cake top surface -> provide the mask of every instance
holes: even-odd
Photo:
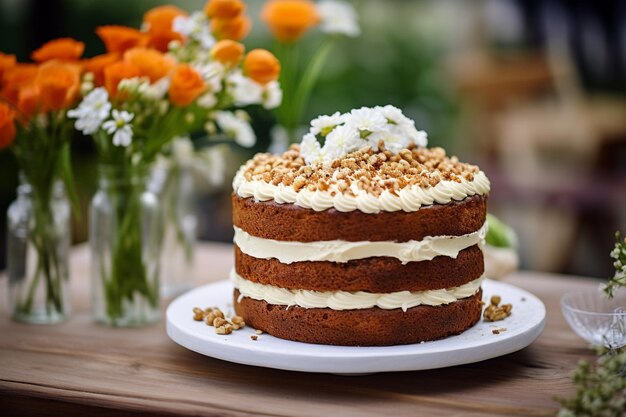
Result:
[[[274,200],[277,204],[291,203],[318,211],[333,208],[339,211],[359,210],[366,213],[377,213],[381,211],[414,211],[425,205],[446,204],[454,200],[459,201],[469,196],[488,194],[490,186],[489,180],[477,166],[461,162],[454,156],[448,157],[442,148],[426,148],[426,133],[415,129],[414,123],[393,106],[357,109],[342,115],[321,116],[311,122],[311,128],[299,145],[293,145],[281,155],[265,153],[258,154],[241,167],[233,182],[234,191],[241,197],[252,197],[260,201]],[[324,146],[319,143],[320,138],[324,140]]]

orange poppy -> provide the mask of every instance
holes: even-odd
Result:
[[[204,9],[206,16],[212,19],[214,18],[221,19],[232,19],[243,13],[246,7],[244,3],[240,0],[209,0],[206,4]]]
[[[104,85],[104,68],[120,60],[121,58],[120,54],[116,52],[107,53],[95,56],[85,61],[84,66],[85,72],[91,72],[94,76],[94,82],[96,86],[100,86]]]
[[[43,62],[55,59],[74,61],[79,59],[83,55],[85,44],[70,38],[59,38],[46,43],[38,49],[32,52],[31,57],[35,62]]]
[[[16,133],[16,129],[14,121],[15,117],[14,111],[6,104],[0,102],[0,149],[4,149],[11,145],[15,137]]]
[[[309,0],[270,0],[264,6],[261,12],[261,17],[275,37],[284,42],[293,42],[297,40],[308,30],[316,25],[320,22],[320,16],[314,3]]]
[[[207,87],[199,73],[189,65],[185,64],[181,64],[176,69],[173,74],[168,92],[169,97],[173,104],[183,107],[190,104],[205,91]]]
[[[252,23],[249,17],[241,14],[233,19],[211,19],[211,32],[219,39],[241,40],[247,36],[251,29]]]
[[[99,26],[95,31],[105,45],[107,52],[117,52],[121,53],[131,48],[138,46],[146,46],[148,42],[148,36],[144,33],[134,28],[116,25]]]
[[[78,96],[80,84],[80,66],[59,61],[50,61],[40,66],[35,81],[35,85],[38,91],[39,99],[41,106],[44,111],[50,110],[55,111],[70,107],[74,103]]]
[[[10,55],[0,52],[0,83],[1,83],[4,77],[4,73],[5,73],[16,65],[16,59],[15,55]]]
[[[110,97],[117,97],[119,83],[123,79],[131,78],[140,76],[140,69],[136,65],[123,61],[119,61],[107,66],[103,68],[104,85]]]
[[[183,36],[172,29],[174,19],[179,16],[187,16],[186,12],[172,5],[166,5],[153,8],[146,13],[145,12],[143,20],[147,28],[147,32],[149,39],[148,46],[152,46],[162,52],[166,52],[171,41],[176,40],[183,41]]]
[[[17,106],[20,112],[26,116],[30,117],[34,115],[37,111],[40,105],[39,89],[37,87],[33,82],[20,88],[18,93]]]
[[[229,39],[225,39],[216,43],[216,45],[212,48],[211,53],[212,57],[223,64],[232,66],[237,64],[241,59],[243,55],[245,50],[244,45],[238,42]]]
[[[149,78],[150,82],[154,82],[162,78],[170,73],[174,67],[175,61],[170,57],[154,49],[142,48],[133,48],[125,52],[123,57],[124,61],[132,64],[139,68],[140,72],[139,76],[143,76]]]
[[[247,54],[243,63],[243,70],[246,75],[255,81],[261,84],[266,84],[277,79],[280,73],[280,63],[276,57],[269,51],[262,49],[254,49]]]
[[[33,82],[38,72],[38,66],[35,64],[18,64],[7,70],[4,75],[2,94],[6,99],[15,104],[17,103],[20,88]]]

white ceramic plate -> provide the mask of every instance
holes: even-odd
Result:
[[[486,279],[483,284],[484,299],[487,303],[492,294],[501,295],[503,303],[513,303],[512,315],[505,320],[492,323],[480,322],[462,334],[441,340],[417,344],[383,347],[348,347],[311,344],[289,341],[262,334],[256,342],[249,337],[255,332],[249,326],[226,336],[216,334],[214,328],[192,319],[192,307],[218,306],[225,311],[232,311],[232,284],[228,281],[222,281],[200,287],[180,296],[171,303],[167,310],[167,333],[173,341],[191,350],[211,357],[242,364],[287,370],[343,374],[352,374],[433,369],[481,361],[517,351],[531,344],[542,332],[545,320],[545,307],[539,299],[530,293],[509,284]],[[493,334],[492,330],[506,328],[498,334]]]

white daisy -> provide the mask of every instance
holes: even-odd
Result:
[[[283,94],[282,90],[278,81],[272,81],[265,86],[262,95],[262,104],[265,109],[273,109],[279,107],[282,101]]]
[[[332,0],[325,0],[318,3],[317,8],[322,20],[320,30],[327,33],[333,33],[346,35],[352,37],[360,36],[360,29],[357,20],[357,15],[352,5],[344,1]]]
[[[322,115],[314,119],[310,123],[311,127],[309,132],[315,135],[321,134],[322,136],[326,136],[337,126],[344,123],[345,119],[345,116],[338,112],[336,112],[330,116],[326,115]]]
[[[221,130],[234,139],[237,144],[244,147],[252,147],[256,142],[256,137],[253,130],[248,122],[237,117],[231,112],[219,111],[215,113],[215,119]]]
[[[360,138],[359,133],[351,125],[341,125],[334,128],[328,135],[322,150],[325,158],[325,162],[328,163],[335,159],[338,159],[347,154],[355,151],[367,145],[366,141]]]
[[[128,147],[131,143],[133,134],[132,127],[129,123],[133,120],[134,114],[124,111],[119,111],[115,109],[112,112],[112,116],[113,120],[108,120],[101,126],[106,132],[113,135],[113,144],[116,146]]]
[[[162,99],[168,91],[170,84],[170,77],[163,77],[154,83],[150,85],[143,89],[142,95],[149,99],[158,100]]]
[[[100,127],[103,121],[107,119],[112,106],[108,99],[108,94],[105,88],[100,87],[93,90],[87,95],[83,99],[77,108],[68,111],[68,117],[77,119],[75,123],[76,129],[83,132],[83,134],[90,135],[96,132]]]
[[[401,126],[414,126],[414,121],[408,118],[403,114],[401,110],[394,106],[390,105],[387,105],[382,107],[377,105],[374,109],[380,112],[385,118],[389,124]]]
[[[363,108],[352,110],[346,117],[346,124],[350,125],[360,132],[361,137],[365,138],[372,133],[378,131],[382,131],[387,129],[387,121],[380,111],[373,108],[361,107]]]
[[[198,65],[194,65],[194,69],[199,73],[207,85],[209,90],[215,94],[222,90],[222,80],[224,77],[225,69],[223,65],[216,61],[213,61],[206,64]]]
[[[309,133],[303,136],[300,146],[300,154],[304,159],[307,164],[312,164],[318,162],[322,162],[324,158],[321,148],[320,144],[317,140],[314,134]]]
[[[236,106],[243,106],[261,103],[263,94],[263,86],[257,83],[253,80],[244,76],[240,71],[236,71],[227,78],[227,86]]]
[[[211,35],[209,22],[204,13],[199,11],[197,11],[188,16],[179,16],[175,18],[172,24],[172,29],[176,32],[199,43],[204,49],[209,49],[216,43],[215,38]]]

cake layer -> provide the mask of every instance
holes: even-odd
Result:
[[[486,216],[486,195],[469,196],[462,201],[454,201],[444,205],[437,204],[425,207],[413,212],[383,212],[376,214],[367,214],[360,211],[340,212],[333,208],[318,212],[292,204],[279,204],[274,201],[256,201],[252,198],[242,198],[233,193],[233,224],[253,236],[272,240],[306,242],[341,240],[353,242],[360,241],[387,241],[404,242],[414,240],[421,240],[428,236],[459,236],[476,232],[483,226]]]
[[[358,346],[378,346],[414,343],[438,339],[460,333],[471,327],[480,319],[482,307],[481,303],[482,291],[463,299],[446,305],[434,306],[422,305],[410,308],[405,312],[400,309],[387,310],[376,307],[365,309],[339,311],[326,308],[307,309],[295,306],[288,307],[269,303],[247,297],[240,298],[239,290],[234,290],[234,304],[236,313],[244,318],[246,324],[280,338],[311,343]]]
[[[322,262],[298,262],[286,265],[275,259],[259,259],[245,254],[235,244],[235,267],[238,274],[249,281],[286,288],[322,291],[363,291],[385,293],[400,291],[421,291],[459,286],[482,276],[484,271],[483,252],[477,244],[461,251],[456,258],[439,256],[430,261],[412,262],[403,265],[399,260],[392,258],[375,257],[351,261],[344,263]]]

